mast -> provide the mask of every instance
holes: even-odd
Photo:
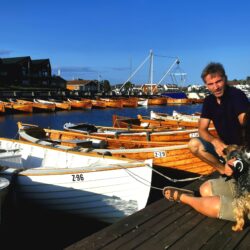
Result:
[[[150,50],[150,64],[149,73],[149,77],[150,81],[148,82],[150,82],[151,96],[153,93],[153,52],[154,51]]]
[[[142,67],[149,59],[151,56],[151,52],[138,67],[131,75],[128,79],[124,82],[119,90],[120,92],[122,90],[126,83],[132,79],[132,78]]]

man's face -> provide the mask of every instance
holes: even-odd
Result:
[[[217,98],[219,98],[223,96],[225,89],[225,85],[226,85],[224,77],[223,77],[218,74],[209,74],[204,78],[205,84],[206,86],[209,91]]]

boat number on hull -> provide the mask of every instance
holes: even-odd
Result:
[[[72,181],[75,181],[73,182],[78,181],[84,181],[84,177],[83,174],[73,174],[72,177]]]
[[[157,158],[161,158],[166,157],[166,152],[162,151],[157,151],[159,152],[154,152],[154,157]]]
[[[193,132],[195,133],[190,133],[189,136],[191,138],[199,137],[199,133],[197,132]]]

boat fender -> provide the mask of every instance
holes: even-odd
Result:
[[[102,154],[105,156],[112,156],[112,153],[110,151],[106,151]]]
[[[107,148],[108,144],[105,140],[101,140],[98,142],[92,142],[92,147],[98,149],[103,149]]]
[[[97,132],[97,129],[94,125],[90,124],[86,124],[85,127],[86,131],[89,133]]]

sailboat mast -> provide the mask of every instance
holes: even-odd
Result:
[[[131,75],[122,85],[120,89],[120,91],[121,91],[127,82],[131,80],[129,79],[133,79],[132,78],[142,67],[149,59],[151,55],[148,55],[145,59],[138,67]]]
[[[153,52],[154,51],[150,50],[150,68],[149,72],[150,80],[151,92],[151,96],[153,93]]]

